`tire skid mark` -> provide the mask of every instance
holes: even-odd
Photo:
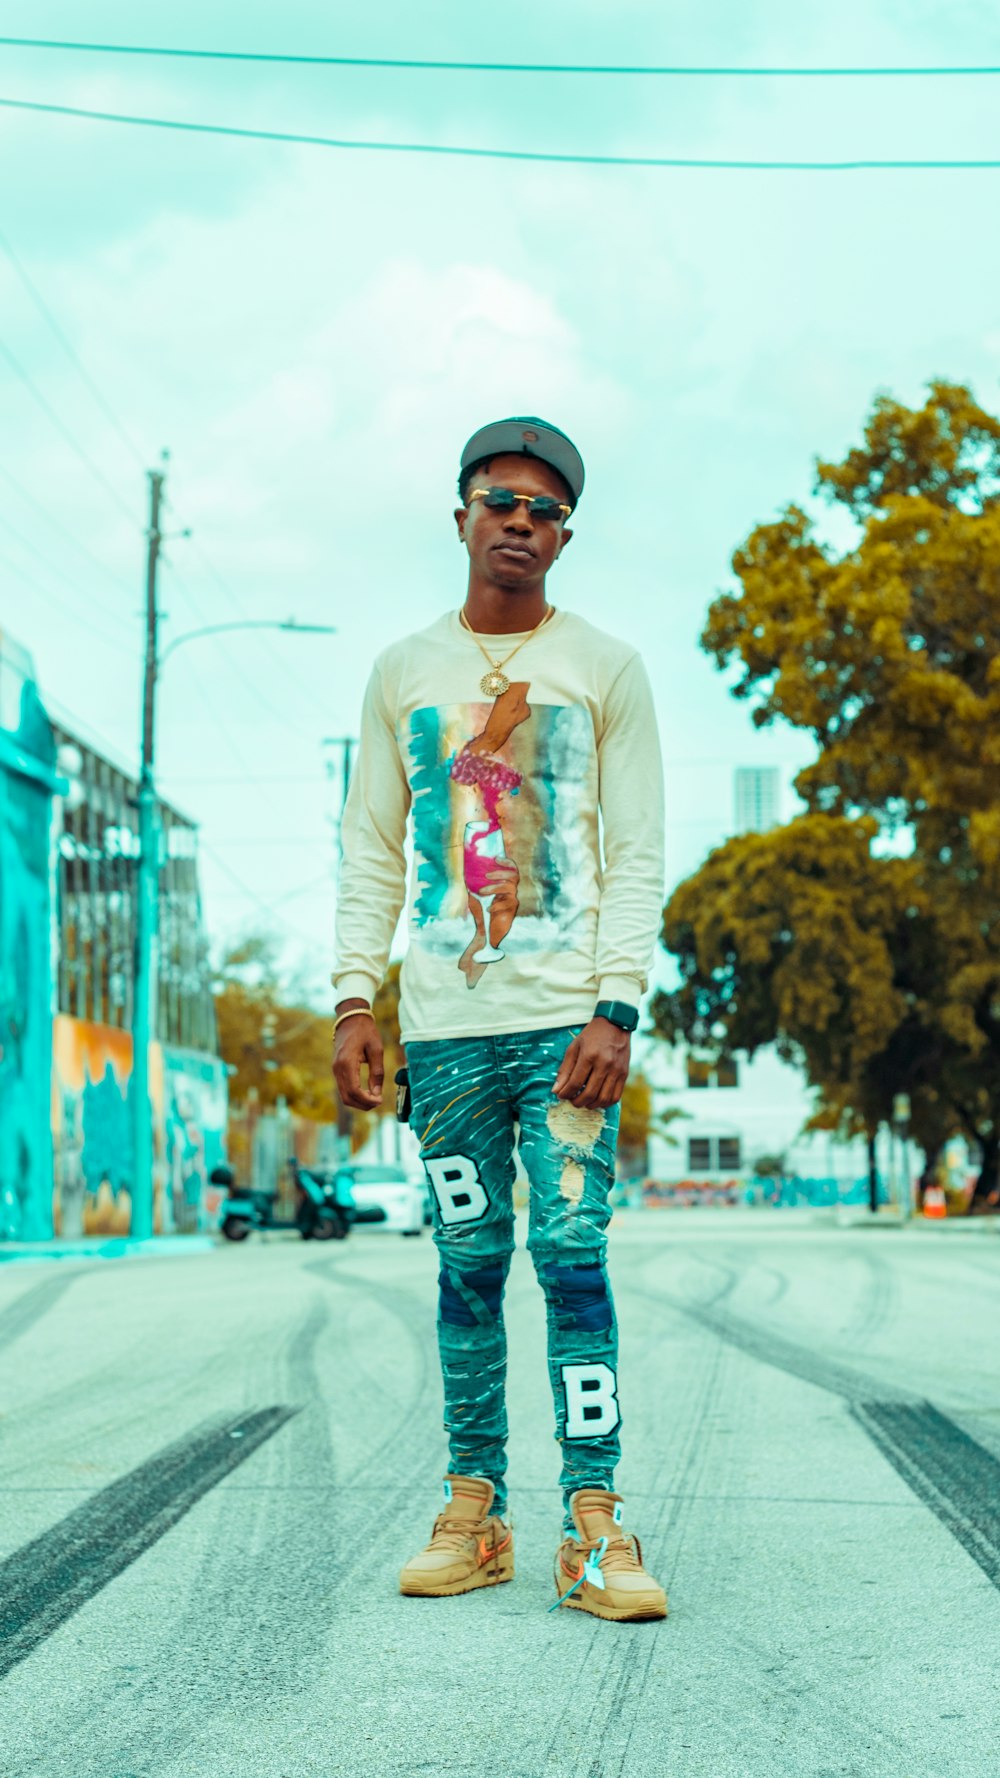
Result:
[[[632,1288],[659,1307],[685,1313],[752,1358],[813,1384],[844,1400],[853,1417],[919,1499],[938,1519],[1000,1590],[1000,1462],[943,1412],[910,1391],[889,1389],[858,1371],[849,1369],[787,1339],[726,1313],[684,1304],[678,1299]]]
[[[672,1538],[670,1546],[671,1561],[666,1573],[666,1586],[669,1598],[688,1531],[692,1508],[699,1498],[698,1484],[707,1456],[708,1441],[704,1438],[704,1427],[721,1382],[724,1348],[717,1344],[710,1358],[708,1375],[701,1390],[700,1407],[687,1441],[687,1449],[679,1475],[678,1500],[669,1515],[665,1535]],[[630,1693],[640,1698],[649,1696],[650,1672],[657,1647],[655,1638],[651,1637],[644,1661],[638,1661],[626,1673],[627,1683],[622,1692],[621,1705],[627,1703]],[[629,1770],[629,1754],[638,1718],[638,1709],[634,1708],[613,1778],[625,1778]],[[668,1505],[665,1498],[656,1522],[658,1533]]]
[[[604,1778],[625,1773],[635,1719],[635,1710],[623,1747],[616,1744],[630,1699],[645,1696],[649,1670],[658,1651],[658,1635],[663,1632],[663,1624],[618,1625],[613,1639],[603,1636],[608,1655],[601,1669],[599,1640],[609,1627],[596,1619],[585,1645],[581,1668],[582,1692],[590,1691],[593,1699],[583,1732],[584,1748],[574,1778],[590,1778],[597,1772]],[[655,1486],[662,1473],[662,1461],[650,1492],[655,1492],[659,1504],[652,1523],[643,1533],[644,1550],[659,1547],[669,1537],[672,1559],[666,1577],[668,1594],[675,1574],[693,1501],[697,1498],[697,1476],[706,1459],[707,1444],[702,1431],[717,1394],[725,1349],[717,1344],[706,1349],[706,1375],[699,1388],[697,1412],[689,1423],[677,1467],[677,1488],[669,1494]],[[544,1754],[543,1770],[564,1744],[567,1719],[578,1725],[580,1687],[570,1687],[567,1701]],[[646,1347],[657,1341],[655,1330],[649,1329]],[[622,1282],[622,1296],[635,1288],[629,1281]],[[622,1268],[614,1267],[613,1284]]]
[[[256,1662],[273,1690],[280,1690],[283,1676],[274,1671],[275,1619],[287,1608],[284,1599],[268,1622],[259,1606],[260,1586],[248,1588],[245,1569],[233,1560],[232,1542],[212,1536],[176,1609],[163,1621],[158,1646],[144,1654],[144,1679],[138,1696],[131,1677],[114,1676],[100,1700],[87,1704],[71,1724],[56,1724],[44,1750],[55,1768],[75,1772],[85,1748],[94,1773],[127,1769],[131,1757],[138,1769],[154,1773],[165,1762],[185,1750],[212,1719],[213,1679],[223,1667],[236,1687],[252,1683]],[[292,1397],[288,1467],[295,1468],[303,1441],[329,1451],[328,1429],[307,1412],[317,1390],[309,1387],[316,1343],[327,1319],[325,1304],[318,1298],[295,1323],[270,1364],[253,1352],[247,1356],[247,1380]],[[264,1523],[292,1554],[290,1566],[300,1560],[302,1507],[279,1494],[275,1497],[241,1494],[238,1512],[240,1547],[245,1551],[258,1527]],[[33,1778],[38,1768],[33,1760],[11,1770],[10,1778]],[[302,1619],[300,1601],[285,1628],[293,1635]],[[296,1673],[304,1671],[310,1651],[304,1643],[296,1660]]]
[[[55,1525],[0,1563],[0,1676],[8,1673],[174,1526],[219,1481],[284,1426],[296,1411],[291,1407],[273,1406],[221,1420],[191,1431],[77,1507]]]
[[[46,1278],[21,1293],[0,1312],[0,1350],[27,1332],[45,1315],[50,1311],[81,1274],[79,1269]]]
[[[930,1508],[999,1590],[1000,1586],[1000,1462],[928,1401],[914,1404],[871,1401],[852,1404],[852,1415],[919,1499]]]
[[[858,1299],[843,1328],[842,1337],[852,1345],[863,1347],[891,1320],[897,1307],[899,1294],[897,1281],[887,1262],[881,1255],[865,1250],[851,1249],[848,1257],[863,1268],[864,1275]]]
[[[355,1273],[348,1272],[333,1261],[308,1262],[305,1268],[327,1284],[340,1284],[365,1294],[393,1316],[413,1342],[420,1359],[420,1372],[414,1397],[409,1408],[400,1416],[382,1441],[355,1464],[344,1480],[350,1486],[364,1473],[382,1469],[393,1447],[408,1438],[414,1421],[423,1416],[431,1386],[432,1374],[429,1359],[429,1329],[433,1328],[433,1313],[414,1292],[375,1284]],[[408,1453],[408,1475],[411,1481],[419,1479],[412,1466],[412,1453]],[[407,1314],[404,1304],[412,1310]]]

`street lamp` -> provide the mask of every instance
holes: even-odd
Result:
[[[229,631],[262,629],[277,630],[299,634],[317,633],[322,634],[336,634],[335,626],[297,622],[292,616],[285,620],[239,620],[210,625],[180,635],[172,640],[159,656],[158,667],[160,672],[173,652],[183,644],[202,637]]]
[[[158,675],[167,659],[182,644],[224,631],[264,628],[302,633],[336,634],[335,626],[297,623],[293,617],[285,620],[239,620],[205,627],[177,636],[160,655],[158,651],[157,562],[162,539],[159,524],[164,472],[151,471],[146,594],[146,629],[141,766],[138,793],[139,854],[137,876],[134,990],[132,1101],[134,1164],[130,1234],[135,1238],[148,1238],[153,1233],[153,1136],[149,1084],[149,1047],[155,1035],[158,965],[160,840],[154,777],[155,698]]]

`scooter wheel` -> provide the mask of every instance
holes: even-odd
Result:
[[[227,1216],[221,1227],[221,1231],[224,1237],[231,1241],[240,1241],[245,1240],[252,1230],[251,1222],[243,1218]]]
[[[346,1237],[348,1230],[346,1221],[338,1213],[333,1216],[324,1216],[319,1218],[313,1230],[313,1238],[319,1240],[335,1239],[340,1240]]]

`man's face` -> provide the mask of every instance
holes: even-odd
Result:
[[[510,591],[537,587],[572,535],[562,518],[555,520],[533,516],[524,503],[509,510],[490,509],[480,499],[455,511],[459,536],[467,545],[472,567],[489,582]],[[567,488],[558,473],[544,462],[517,454],[494,457],[485,469],[475,473],[469,489],[502,487],[530,497],[546,495],[564,503],[567,499]]]

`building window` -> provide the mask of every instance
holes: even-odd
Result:
[[[723,1172],[739,1172],[741,1165],[741,1140],[739,1136],[717,1137],[688,1137],[688,1168],[690,1173]]]
[[[767,831],[778,825],[779,770],[775,767],[741,767],[734,770],[734,816],[736,833]]]
[[[687,1084],[689,1088],[733,1088],[738,1087],[738,1064],[735,1059],[727,1058],[716,1060],[705,1060],[689,1055],[686,1060]]]

